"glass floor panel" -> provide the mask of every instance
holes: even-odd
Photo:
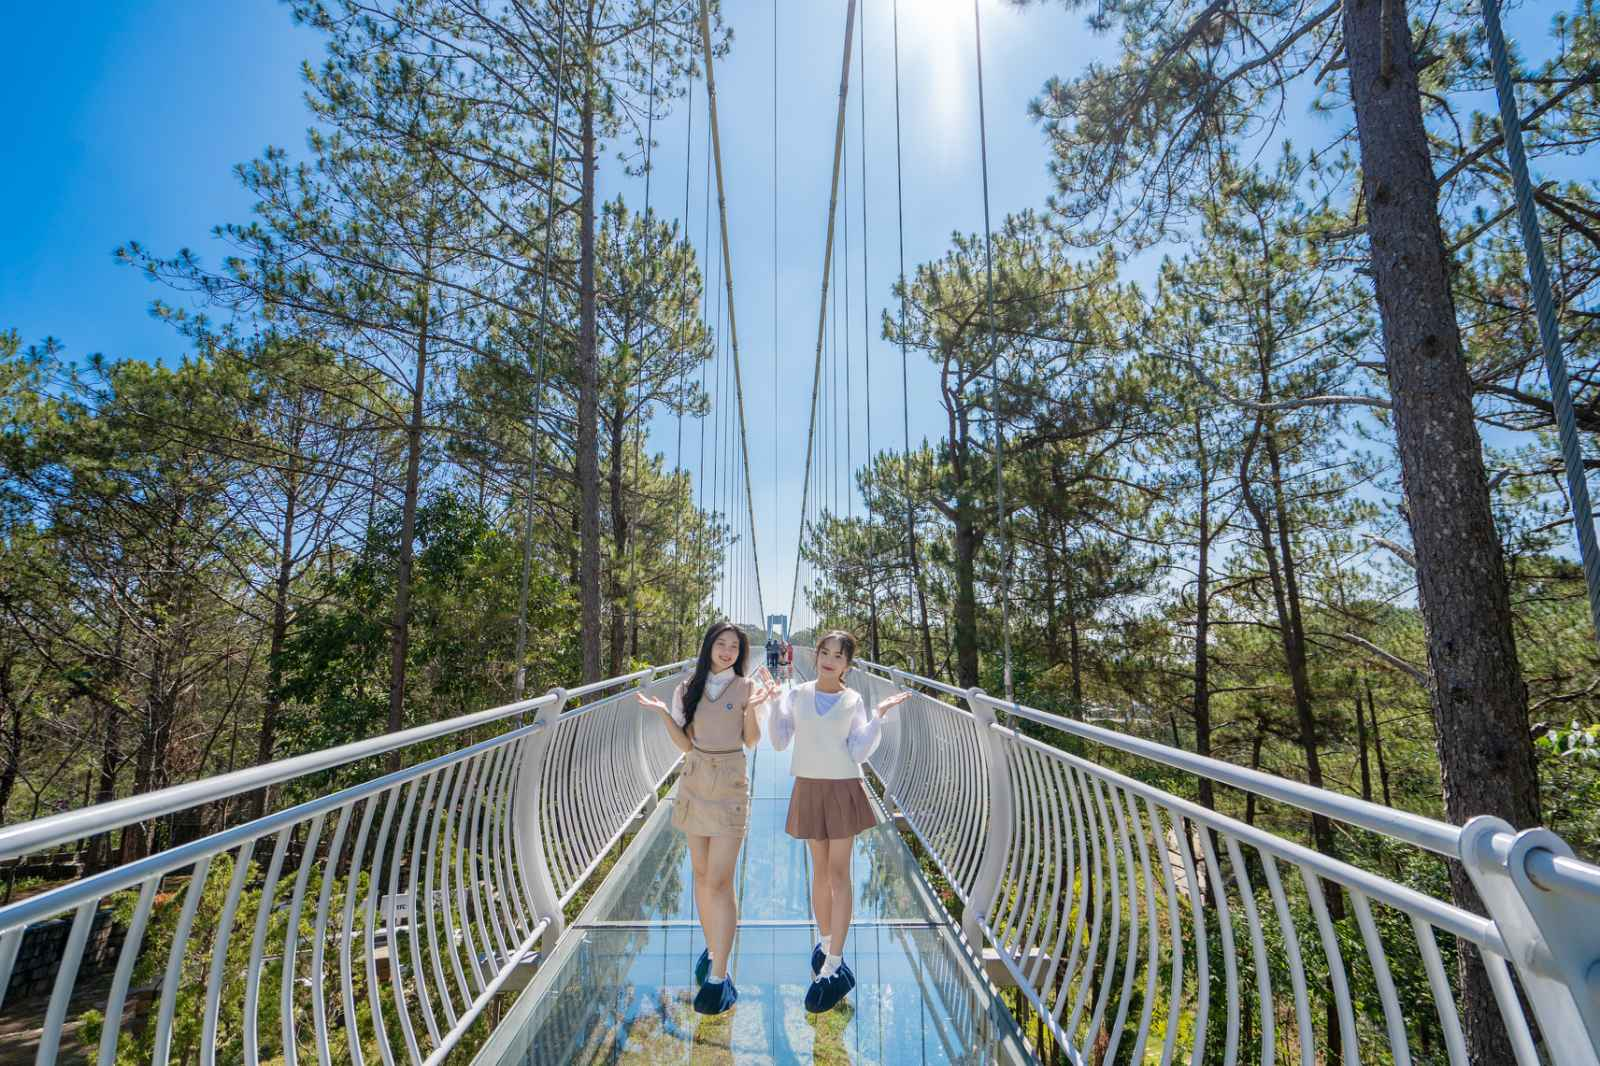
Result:
[[[791,783],[789,752],[776,752],[764,741],[752,760],[751,823],[735,879],[742,920],[809,922],[810,852],[805,844],[788,836],[784,829]],[[622,922],[697,921],[686,839],[668,825],[641,835],[632,846],[634,853],[626,880],[596,895],[596,910],[579,921]],[[917,874],[915,860],[891,824],[886,822],[858,837],[853,859],[855,921],[892,920],[943,922],[946,917]]]
[[[1009,1016],[974,977],[949,932],[938,928],[869,925],[853,929],[846,949],[859,984],[846,1001],[827,1014],[809,1015],[802,1004],[809,981],[810,934],[806,928],[741,928],[731,971],[741,998],[730,1013],[710,1018],[694,1014],[692,968],[700,947],[698,931],[685,928],[584,929],[571,934],[583,938],[566,960],[557,984],[541,997],[519,1041],[499,1061],[509,1066],[564,1066],[579,1063],[877,1064],[1028,1063]]]
[[[731,969],[741,999],[722,1017],[702,1017],[692,1011],[692,966],[705,943],[696,917],[686,839],[670,826],[671,795],[661,805],[516,1005],[479,1060],[485,1066],[562,1066],[588,1063],[891,1064],[1032,1062],[1009,1014],[972,964],[898,834],[887,822],[859,836],[854,855],[855,914],[845,953],[859,983],[844,1003],[825,1015],[809,1015],[802,1004],[810,978],[809,851],[784,832],[790,786],[789,757],[763,742],[752,759],[751,825],[735,879],[741,918]]]

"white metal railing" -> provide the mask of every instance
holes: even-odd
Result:
[[[680,758],[657,717],[640,711],[632,695],[639,686],[665,698],[684,662],[316,753],[0,830],[0,860],[26,856],[267,787],[307,792],[312,798],[248,822],[0,908],[0,1007],[30,932],[64,920],[71,925],[48,995],[37,1000],[38,1064],[56,1061],[66,1024],[80,1021],[100,1066],[121,1062],[335,1062],[434,1063],[481,1040],[484,1008],[563,928],[562,909],[638,815],[654,808],[657,790]],[[105,925],[108,908],[123,936],[99,961],[110,974],[110,989],[98,995],[84,955],[92,930]],[[316,797],[322,773],[370,778]],[[414,764],[386,774],[376,767],[379,755]],[[570,702],[618,690],[572,710]]]
[[[919,690],[891,716],[870,766],[963,907],[963,929],[972,945],[991,948],[1055,1038],[1076,1062],[1302,1063],[1345,1062],[1469,1064],[1453,961],[1462,950],[1479,953],[1517,1063],[1593,1066],[1600,1060],[1600,869],[1578,860],[1561,839],[1543,828],[1517,832],[1500,820],[1481,816],[1462,828],[1341,795],[869,663],[858,663],[850,680],[871,702],[911,684]],[[1334,858],[1141,781],[1097,762],[1113,751],[1280,801],[1407,846],[1461,862],[1485,902],[1487,918],[1449,903],[1441,862],[1438,894],[1423,893],[1393,877]],[[1082,756],[1018,730],[1022,721],[1071,748]],[[810,649],[796,649],[801,674],[814,676]]]

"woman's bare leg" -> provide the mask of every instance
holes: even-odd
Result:
[[[712,924],[708,916],[716,904],[709,891],[709,860],[711,837],[687,835],[691,862],[693,895],[699,920],[705,935],[708,951],[712,944]]]
[[[743,841],[741,837],[707,837],[706,873],[704,878],[696,877],[697,900],[701,908],[701,920],[712,959],[710,976],[714,978],[726,977],[738,919],[737,903],[733,891],[733,875]],[[704,884],[704,898],[700,895]]]
[[[811,901],[819,938],[823,943],[826,950],[831,927],[831,915],[832,885],[829,877],[828,844],[827,840],[807,840],[811,861]]]
[[[831,937],[828,954],[835,956],[842,956],[853,912],[853,890],[851,878],[851,862],[854,838],[826,840],[828,881],[831,894],[828,931]]]

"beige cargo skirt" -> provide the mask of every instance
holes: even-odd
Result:
[[[792,790],[785,831],[792,837],[805,840],[846,839],[875,826],[878,820],[860,777],[839,779],[796,778]]]
[[[748,829],[750,792],[745,752],[741,749],[720,753],[709,753],[693,747],[686,755],[683,769],[679,778],[672,816],[672,825],[686,835],[714,837],[745,835]]]

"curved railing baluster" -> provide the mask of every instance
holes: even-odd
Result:
[[[858,661],[852,682],[865,696],[879,700],[896,686],[915,690],[895,714],[873,764],[886,796],[963,903],[970,925],[1072,1060],[1189,1063],[1358,1063],[1467,1062],[1454,982],[1438,941],[1481,956],[1518,1063],[1600,1063],[1583,1027],[1598,978],[1600,959],[1580,954],[1600,923],[1600,869],[1580,862],[1557,838],[1492,824],[1455,827],[940,683]],[[1487,919],[1129,776],[1112,764],[1209,779],[1468,866],[1490,911]],[[1398,988],[1396,958],[1408,959],[1407,992]],[[1583,935],[1562,938],[1563,921]]]
[[[568,707],[564,692],[61,816],[0,828],[0,859],[14,859],[78,842],[263,789],[314,797],[249,822],[0,908],[0,1000],[26,935],[44,922],[70,922],[52,991],[39,1008],[39,1062],[64,1056],[76,1002],[100,962],[86,957],[91,931],[124,896],[127,930],[112,957],[99,1030],[89,1048],[99,1066],[134,1060],[299,1064],[437,1063],[457,1046],[517,966],[533,961],[540,939],[561,930],[560,901],[571,897],[640,813],[654,808],[657,790],[681,757],[656,718],[635,706],[632,686],[668,696],[685,663],[579,688],[571,695],[595,702]],[[317,797],[318,783],[331,771],[356,782]],[[403,766],[388,773],[376,769],[386,755]],[[134,987],[153,972],[153,989]],[[146,1000],[150,1017],[133,1024]]]
[[[1468,1063],[1448,954],[1478,953],[1519,1064],[1595,1066],[1580,966],[1600,919],[1600,874],[1553,837],[1481,820],[1459,829],[943,684],[859,663],[850,681],[873,704],[906,683],[918,689],[888,720],[870,766],[924,852],[966,910],[974,947],[988,947],[1070,1061],[1208,1063]],[[34,926],[63,922],[65,955],[39,1011],[40,1062],[65,1054],[74,1029],[92,1034],[98,1066],[121,1061],[439,1063],[483,1018],[490,1000],[564,928],[561,910],[648,812],[680,757],[657,718],[636,707],[635,689],[668,698],[684,663],[91,809],[0,829],[0,859],[19,858],[266,788],[304,802],[0,908],[0,990]],[[1240,789],[1468,866],[1490,911],[1483,917],[1170,792],[1173,771]],[[91,933],[115,905],[129,927],[110,959],[90,958]],[[74,1026],[74,997],[103,971],[100,1031]],[[1124,770],[1158,766],[1165,789]],[[327,795],[314,795],[330,771],[347,784]],[[391,754],[401,770],[376,769]]]

